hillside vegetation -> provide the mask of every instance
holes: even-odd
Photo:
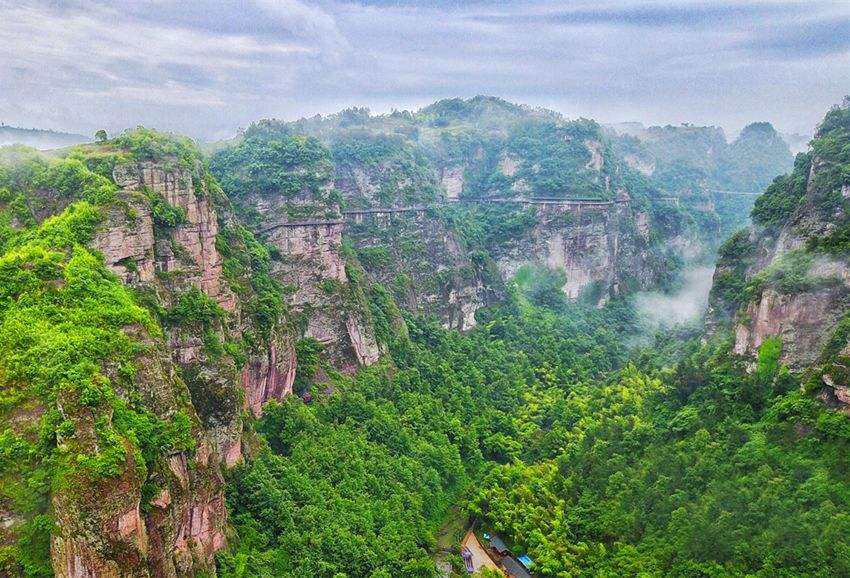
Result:
[[[634,138],[611,134],[597,124],[486,97],[442,100],[419,111],[374,116],[360,108],[291,123],[261,120],[206,159],[191,140],[139,127],[110,140],[45,154],[23,146],[0,147],[0,575],[18,576],[435,577],[440,525],[472,523],[501,535],[513,553],[528,553],[540,577],[825,577],[850,575],[850,464],[849,460],[850,264],[850,108],[832,108],[788,175],[768,175],[788,159],[771,126],[756,122],[730,144],[719,131],[688,127],[649,129]],[[721,209],[703,206],[705,187],[767,187],[752,209],[752,224],[721,244],[707,319],[653,333],[644,326],[636,293],[675,288],[679,269],[712,253],[690,251],[728,225]],[[482,198],[585,200],[586,204],[449,203]],[[447,554],[455,575],[465,575],[457,547]]]

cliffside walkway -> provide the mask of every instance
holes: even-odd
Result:
[[[312,227],[339,225],[345,224],[347,222],[342,219],[327,219],[325,220],[315,220],[295,221],[279,223],[259,230],[259,233],[264,234],[280,228]]]
[[[573,198],[567,199],[552,197],[516,198],[490,197],[476,197],[472,198],[462,198],[448,199],[444,204],[468,203],[489,204],[505,204],[538,205],[567,206],[570,207],[576,206],[601,207],[612,206],[616,204],[626,204],[631,201],[625,199],[621,200],[608,200],[608,201],[592,198]]]
[[[448,199],[426,205],[422,204],[402,207],[377,207],[357,209],[348,209],[341,212],[342,219],[313,220],[304,220],[279,223],[259,231],[265,233],[280,228],[289,228],[319,226],[343,224],[352,220],[356,223],[360,223],[368,215],[378,216],[405,213],[422,213],[430,209],[459,204],[504,204],[530,206],[563,207],[580,214],[584,209],[597,210],[630,203],[629,199],[621,199],[605,201],[597,199],[590,199],[574,198],[570,199],[538,197],[534,198],[473,197],[472,197]]]
[[[757,192],[731,191],[726,190],[706,189],[707,192],[718,194],[732,195],[743,196],[759,196],[763,193]]]

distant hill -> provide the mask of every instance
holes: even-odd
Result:
[[[606,127],[618,154],[633,168],[641,172],[649,181],[650,185],[666,196],[677,198],[688,210],[697,211],[695,218],[702,223],[717,218],[720,229],[716,237],[721,239],[746,223],[757,193],[761,193],[777,176],[789,172],[793,167],[794,158],[788,141],[767,122],[754,122],[745,127],[735,139],[730,142],[722,129],[716,126],[672,125],[643,128],[639,123],[622,123]]]
[[[60,132],[50,130],[38,129],[26,129],[4,125],[0,125],[0,146],[12,144],[23,144],[38,149],[44,150],[64,147],[92,141],[93,139],[84,135]]]

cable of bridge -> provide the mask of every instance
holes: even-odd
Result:
[[[706,189],[707,192],[718,194],[738,195],[745,196],[759,196],[763,193],[757,192],[731,191],[723,190],[711,189]]]

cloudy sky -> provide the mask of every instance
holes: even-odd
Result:
[[[809,133],[828,107],[850,91],[850,1],[800,0],[654,1],[646,0],[416,1],[270,0],[214,1],[160,0],[123,2],[0,0],[0,121],[13,125],[91,133],[102,126],[112,132],[141,124],[209,139],[224,137],[262,117],[295,118],[357,105],[381,112],[396,108],[414,109],[443,97],[489,94],[524,103],[550,107],[570,117],[585,116],[608,122],[636,120],[649,124],[687,122],[722,125],[730,132],[753,120],[769,120],[782,130]]]

